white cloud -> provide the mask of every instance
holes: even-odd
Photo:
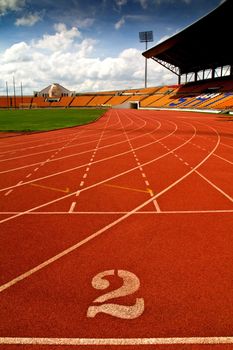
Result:
[[[125,15],[121,17],[119,21],[115,23],[115,29],[119,30],[126,22],[126,20],[137,21],[137,22],[141,21],[146,22],[147,20],[147,16],[145,15]]]
[[[119,21],[115,23],[115,29],[118,30],[125,24],[125,17],[123,16]]]
[[[76,38],[79,38],[81,34],[80,33],[77,27],[72,27],[71,29],[67,29],[66,25],[62,23],[58,23],[60,24],[55,24],[54,28],[57,32],[53,35],[50,35],[46,34],[40,39],[38,41],[34,43],[34,47],[39,49],[43,49],[51,51],[62,51],[71,48]]]
[[[31,49],[29,45],[24,42],[20,42],[13,45],[5,51],[2,57],[3,62],[7,63],[17,62],[21,62],[30,61],[30,53]]]
[[[0,0],[0,16],[6,15],[5,14],[9,11],[16,11],[22,8],[25,4],[25,0]]]
[[[85,18],[83,19],[79,19],[77,20],[77,24],[78,28],[88,28],[92,26],[95,20],[94,18]]]
[[[15,24],[17,26],[32,26],[36,24],[36,23],[42,19],[40,15],[37,13],[30,13],[20,18],[17,18]]]
[[[126,0],[115,0],[117,6],[122,7],[120,6],[126,5],[128,1]]]
[[[130,48],[123,51],[115,57],[107,57],[103,59],[94,56],[99,44],[94,40],[89,38],[82,39],[82,38],[77,28],[68,29],[64,24],[59,24],[55,26],[56,32],[54,35],[47,35],[31,43],[21,42],[13,45],[0,54],[1,75],[0,88],[1,93],[5,94],[5,81],[11,82],[14,74],[17,86],[17,93],[20,93],[19,85],[22,81],[24,88],[24,94],[32,94],[34,90],[39,90],[53,82],[57,82],[72,90],[83,92],[86,91],[93,91],[114,90],[132,88],[144,87],[144,68],[145,60],[140,51],[134,48]],[[164,68],[153,61],[148,60],[148,86],[156,86],[169,83],[173,84],[176,82],[176,78]],[[58,40],[58,44],[54,44],[55,39]]]

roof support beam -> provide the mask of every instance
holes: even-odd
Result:
[[[169,63],[159,59],[155,57],[151,57],[152,59],[167,69],[170,70],[170,71],[178,76],[180,76],[180,68],[173,65]]]

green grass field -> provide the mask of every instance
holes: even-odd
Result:
[[[91,110],[85,109],[37,109],[33,110],[0,110],[0,131],[25,131],[45,131],[81,125],[94,121],[98,118],[105,113],[106,110],[102,110],[92,109]]]

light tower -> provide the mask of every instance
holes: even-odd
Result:
[[[146,46],[146,51],[147,49],[147,43],[149,42],[153,42],[153,31],[147,31],[143,32],[139,32],[139,38],[140,42],[145,42]],[[145,58],[145,89],[147,86],[147,58]]]

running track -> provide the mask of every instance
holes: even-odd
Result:
[[[80,127],[43,133],[0,138],[0,149],[0,349],[25,349],[125,349],[217,349],[233,349],[233,185],[233,123],[214,115],[181,112],[121,110],[109,110],[98,122]]]

